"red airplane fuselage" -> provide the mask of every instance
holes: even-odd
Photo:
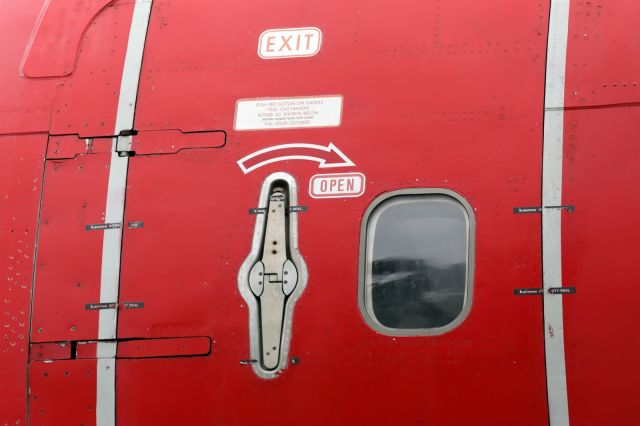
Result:
[[[25,0],[0,2],[0,300],[3,326],[0,344],[0,424],[59,425],[383,425],[637,425],[640,420],[640,325],[637,274],[640,202],[640,39],[636,34],[640,2],[628,0],[472,1],[415,0],[406,2],[277,0],[266,2],[140,0]]]

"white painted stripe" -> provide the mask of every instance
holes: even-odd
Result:
[[[118,301],[120,266],[121,243],[122,237],[122,227],[103,230],[103,240],[100,295],[100,303],[112,303]],[[119,157],[116,151],[116,138],[113,138],[105,214],[105,223],[123,223],[128,157]],[[117,309],[101,309],[99,315],[98,340],[116,339]]]
[[[117,349],[117,342],[113,341],[104,342],[104,341],[97,342],[96,358],[115,358]]]
[[[118,302],[120,272],[121,250],[128,164],[128,157],[120,157],[117,152],[118,138],[113,139],[105,213],[105,223],[122,223],[122,227],[104,230],[100,290],[100,302],[107,303]],[[139,0],[135,2],[123,70],[116,119],[115,132],[116,136],[123,130],[133,129],[135,108],[143,53],[151,7],[151,0]],[[115,419],[115,375],[117,342],[98,342],[97,352],[96,426],[115,426]],[[100,340],[116,340],[117,328],[117,309],[100,309],[98,336]]]
[[[129,130],[133,129],[135,108],[141,68],[143,54],[151,8],[152,0],[137,0],[134,7],[131,26],[125,58],[121,83],[116,120],[115,133],[117,135],[123,130]]]
[[[566,59],[568,34],[569,16],[569,6],[570,0],[551,0],[550,18],[547,51],[545,99],[545,108],[564,108],[564,103],[565,81]]]
[[[98,392],[96,400],[96,426],[112,426],[116,424],[115,415],[115,358],[97,358],[97,386]]]
[[[544,300],[545,342],[545,353],[550,426],[562,426],[569,425],[569,421],[563,325],[563,295],[552,295],[548,293],[549,287],[562,287],[561,228],[562,209],[552,209],[542,208],[542,248]],[[543,161],[542,206],[557,206],[562,204],[563,131],[565,78],[570,0],[551,0],[551,6],[547,53]]]

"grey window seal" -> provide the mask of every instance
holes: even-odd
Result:
[[[381,334],[394,337],[413,336],[434,336],[446,333],[456,328],[463,323],[470,312],[473,300],[475,261],[475,240],[476,222],[474,210],[462,195],[449,189],[441,188],[411,188],[396,190],[384,193],[375,198],[366,210],[361,223],[359,250],[358,283],[358,303],[360,312],[366,324],[375,331]],[[367,270],[367,250],[369,223],[372,215],[381,204],[395,197],[415,196],[417,195],[440,195],[447,196],[458,202],[466,214],[468,235],[467,236],[467,265],[465,289],[465,297],[462,309],[455,319],[442,327],[407,329],[391,328],[380,323],[375,316],[371,304],[367,304],[369,289],[366,282]]]

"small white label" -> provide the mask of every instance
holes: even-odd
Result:
[[[261,58],[267,59],[306,57],[314,56],[319,52],[322,41],[322,33],[320,29],[313,27],[305,28],[277,29],[266,30],[261,35],[259,39],[258,54]]]
[[[314,198],[339,198],[360,197],[365,191],[365,176],[361,173],[345,173],[341,174],[321,174],[315,175],[310,179],[309,188],[309,194]]]
[[[250,130],[283,129],[321,127],[336,127],[341,124],[342,106],[342,96],[309,97],[264,99],[246,99],[237,101],[235,117],[234,129],[238,131]]]

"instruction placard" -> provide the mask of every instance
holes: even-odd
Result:
[[[257,99],[242,99],[237,102],[236,107],[234,129],[238,131],[278,129],[311,128],[320,127],[335,127],[340,126],[341,122],[343,97],[339,95],[334,96]]]

